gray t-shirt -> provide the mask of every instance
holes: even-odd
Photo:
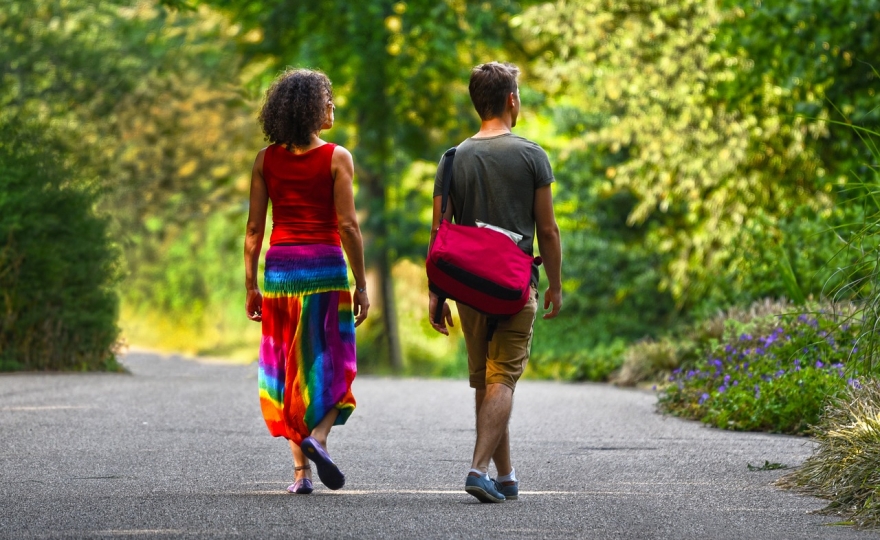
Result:
[[[527,254],[532,255],[535,231],[534,194],[537,189],[550,184],[554,181],[551,165],[545,151],[537,144],[517,135],[507,133],[495,137],[466,139],[457,148],[453,165],[453,177],[450,192],[450,199],[453,206],[453,222],[473,226],[477,220],[515,232],[523,236],[518,245]],[[441,159],[435,178],[434,197],[442,195],[442,173],[444,159]],[[533,280],[537,283],[537,268],[533,268]]]

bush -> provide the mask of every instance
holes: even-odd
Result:
[[[679,364],[679,352],[671,339],[665,338],[658,341],[648,340],[636,343],[627,348],[623,357],[623,361],[620,371],[611,378],[612,382],[624,386],[634,386],[640,383],[653,381],[662,378],[668,377]]]
[[[854,385],[828,404],[820,421],[814,431],[818,446],[813,455],[796,471],[780,479],[777,485],[830,500],[830,504],[823,512],[842,516],[858,526],[867,527],[880,527],[880,506],[876,501],[880,500],[880,423],[880,385],[875,379],[860,385]]]
[[[726,314],[721,339],[709,339],[695,347],[697,360],[686,363],[674,371],[660,397],[660,409],[673,414],[700,420],[720,428],[802,434],[819,421],[824,400],[842,393],[855,372],[861,326],[853,316],[857,309],[851,305],[828,305],[809,314],[792,310],[760,316],[761,306],[745,311],[733,311]]]
[[[107,221],[92,212],[98,196],[95,190],[78,184],[71,170],[52,149],[60,147],[58,143],[0,123],[0,278],[0,310],[0,371],[24,369],[91,370],[118,370],[114,352],[118,334],[116,323],[118,301],[113,288],[117,280],[116,255],[107,234]]]
[[[619,338],[609,343],[602,343],[577,350],[571,350],[564,352],[537,352],[533,350],[526,368],[525,376],[529,378],[603,382],[608,381],[621,366],[624,351],[626,347],[625,342]],[[536,334],[532,341],[553,341],[557,338],[564,339],[564,333],[556,332],[551,334],[552,325],[547,325],[542,327]],[[578,343],[576,339],[568,339]]]

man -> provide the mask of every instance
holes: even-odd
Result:
[[[545,319],[555,318],[562,304],[561,281],[561,250],[559,230],[555,219],[550,185],[554,179],[547,155],[540,146],[511,132],[517,121],[521,106],[517,78],[519,71],[515,65],[491,62],[472,69],[469,87],[471,100],[481,119],[480,132],[458,145],[453,164],[453,180],[445,219],[453,218],[456,223],[473,226],[477,220],[523,235],[517,245],[531,256],[536,231],[540,251],[549,283],[544,298]],[[470,387],[475,389],[476,415],[476,440],[471,468],[466,478],[465,490],[482,502],[499,502],[518,499],[518,481],[511,463],[508,425],[515,386],[528,360],[537,305],[538,267],[533,267],[530,300],[520,313],[499,322],[491,341],[487,341],[487,321],[484,315],[461,303],[457,304],[468,353]],[[441,219],[442,159],[435,179],[432,233],[433,241]],[[430,323],[439,332],[448,335],[447,325],[453,326],[449,306],[444,304],[442,319]],[[429,303],[429,319],[434,312],[439,298],[430,292]],[[487,474],[490,460],[495,462],[497,478],[492,480]]]

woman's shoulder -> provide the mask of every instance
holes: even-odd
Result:
[[[271,156],[275,155],[280,147],[280,145],[276,144],[270,144],[259,151],[257,155],[257,159],[262,161],[264,160],[271,159]]]
[[[341,160],[344,161],[352,161],[352,155],[350,151],[341,145],[339,145],[332,143],[327,143],[326,147],[332,145],[332,161],[335,163]]]

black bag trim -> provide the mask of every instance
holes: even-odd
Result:
[[[436,263],[437,268],[456,280],[457,281],[494,298],[501,300],[512,301],[520,300],[523,295],[523,290],[513,289],[501,286],[487,279],[467,271],[454,265],[443,259],[438,259]]]

